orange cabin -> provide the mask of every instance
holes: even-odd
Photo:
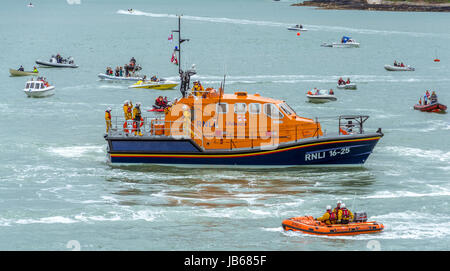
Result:
[[[152,125],[152,129],[160,131],[156,134],[162,134],[169,136],[184,135],[188,134],[199,145],[206,149],[225,149],[248,148],[266,146],[287,142],[291,142],[306,138],[314,137],[323,135],[320,124],[311,119],[299,117],[292,108],[283,101],[264,97],[258,94],[250,95],[245,92],[236,92],[232,94],[225,94],[212,88],[208,88],[200,93],[198,91],[174,102],[173,106],[165,112],[165,119],[158,122],[159,130],[156,125]],[[161,121],[164,121],[164,128],[161,128]]]

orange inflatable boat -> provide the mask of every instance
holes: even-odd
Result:
[[[299,231],[307,234],[336,236],[353,235],[372,233],[380,232],[384,229],[384,225],[380,223],[374,222],[351,222],[348,224],[337,224],[327,225],[324,223],[316,220],[311,216],[304,216],[298,217],[289,218],[283,221],[282,224],[283,229],[287,231],[291,230],[294,231]]]

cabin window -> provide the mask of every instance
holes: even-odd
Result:
[[[289,115],[296,114],[294,110],[288,105],[286,103],[282,103],[280,104],[279,105],[280,109],[287,115]]]
[[[228,108],[228,104],[224,103],[219,103],[221,104],[217,104],[217,112],[220,114],[226,114],[228,110],[227,110]]]
[[[252,114],[260,114],[261,110],[261,104],[257,103],[253,103],[249,105],[249,112]]]
[[[266,104],[264,104],[264,113],[268,116],[273,119],[279,119],[283,118],[283,115],[274,104],[270,103]]]
[[[34,89],[32,88],[34,88],[34,83],[31,83],[30,88]]]
[[[39,83],[40,89],[41,89],[45,88],[44,87],[42,83],[40,85]]]
[[[26,86],[27,90],[30,86],[30,83],[27,83]]]
[[[234,110],[236,114],[245,114],[247,110],[247,105],[244,103],[236,103],[234,106]]]

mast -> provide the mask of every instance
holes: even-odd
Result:
[[[178,16],[178,30],[174,30],[171,32],[177,32],[178,34],[178,45],[175,49],[178,53],[178,63],[180,79],[181,83],[180,84],[180,91],[182,95],[182,97],[185,97],[186,93],[189,88],[190,82],[190,77],[196,73],[195,69],[193,64],[192,68],[185,71],[183,71],[181,63],[181,44],[185,41],[189,41],[189,39],[183,39],[181,36],[181,16]]]

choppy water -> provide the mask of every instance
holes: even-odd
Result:
[[[0,10],[0,77],[2,128],[0,132],[0,250],[66,250],[69,240],[76,240],[84,250],[369,250],[374,241],[381,250],[448,250],[450,246],[450,140],[450,116],[416,112],[411,107],[427,89],[437,90],[440,101],[449,105],[450,17],[445,13],[411,13],[321,10],[291,7],[289,1],[273,2],[268,0],[226,1],[197,0],[193,1],[102,1],[98,0],[64,1],[34,1],[35,8],[27,8],[24,1],[5,0]],[[183,34],[192,40],[185,45],[184,64],[196,63],[199,79],[206,85],[218,86],[225,72],[227,76],[227,92],[241,90],[286,100],[301,116],[318,118],[348,114],[369,114],[366,131],[382,127],[385,134],[363,168],[351,169],[222,170],[212,169],[186,169],[154,166],[140,167],[111,166],[106,163],[103,112],[108,105],[118,111],[124,100],[140,101],[149,108],[157,96],[179,97],[179,91],[153,91],[128,89],[126,84],[99,82],[95,76],[109,66],[124,65],[133,55],[146,73],[177,79],[177,67],[169,62],[174,45],[166,39],[177,26],[176,14],[183,14]],[[327,204],[333,205],[339,198],[355,210],[366,210],[370,218],[385,224],[386,230],[380,234],[349,237],[319,237],[283,232],[281,222],[284,218],[300,215],[320,216]],[[43,99],[29,99],[22,91],[26,78],[10,78],[7,70],[22,65],[29,70],[37,59],[45,59],[56,53],[74,57],[79,69],[41,69],[42,74],[56,87],[56,95]],[[309,88],[332,88],[340,76],[350,76],[359,86],[357,91],[336,91],[338,102],[319,105],[307,104],[305,94]],[[360,49],[336,49],[319,47],[322,42],[339,40],[342,35],[350,35],[362,44]],[[416,72],[391,73],[384,70],[382,65],[390,63],[395,59],[413,65]],[[310,30],[298,36],[285,27],[300,23]],[[336,127],[335,123],[322,122],[330,131]],[[128,7],[137,10],[134,15],[127,14]],[[432,62],[437,53],[441,63]]]

